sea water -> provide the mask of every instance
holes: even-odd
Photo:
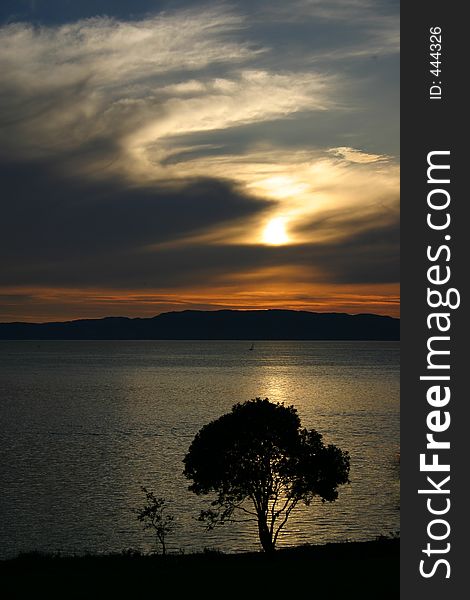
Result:
[[[256,342],[251,350],[251,341],[1,341],[0,346],[0,554],[5,557],[32,550],[68,553],[123,551],[130,548],[148,552],[154,547],[152,535],[141,528],[134,511],[143,504],[142,485],[168,500],[168,511],[174,515],[178,526],[167,542],[170,551],[194,551],[209,547],[232,553],[260,548],[253,524],[229,524],[208,533],[197,519],[200,509],[209,507],[212,497],[198,497],[187,490],[189,483],[183,475],[183,459],[195,434],[203,425],[229,411],[233,404],[260,397],[295,406],[305,427],[314,428],[324,435],[324,442],[336,444],[351,454],[350,484],[339,487],[339,499],[333,503],[315,502],[294,512],[278,545],[282,546],[333,541],[370,539],[399,531],[399,344],[395,342]]]

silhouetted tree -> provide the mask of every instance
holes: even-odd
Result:
[[[204,426],[196,435],[184,460],[184,475],[193,482],[188,489],[199,495],[214,492],[218,495],[212,503],[213,508],[202,512],[199,519],[206,522],[208,530],[224,522],[238,520],[235,515],[243,516],[242,521],[254,520],[257,524],[260,542],[266,552],[274,551],[278,537],[298,503],[309,505],[316,495],[323,501],[332,502],[338,498],[337,485],[348,483],[350,462],[348,453],[333,445],[324,446],[321,434],[314,430],[302,429],[299,417],[294,407],[257,399],[234,405],[231,412]]]
[[[143,487],[141,489],[144,493],[146,497],[146,503],[142,508],[136,511],[138,520],[143,523],[144,529],[153,529],[155,533],[156,539],[161,546],[163,555],[166,555],[166,541],[167,535],[174,531],[176,524],[174,520],[174,516],[170,514],[165,514],[167,507],[166,499],[157,497],[150,491]]]

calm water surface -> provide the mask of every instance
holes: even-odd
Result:
[[[334,443],[351,453],[351,485],[340,487],[340,498],[332,504],[318,502],[292,516],[280,545],[370,538],[399,530],[399,344],[394,342],[257,342],[254,352],[249,351],[250,342],[116,341],[0,342],[0,474],[2,493],[0,497],[0,556],[12,556],[21,551],[106,552],[133,548],[147,551],[152,549],[152,535],[143,531],[131,510],[142,503],[141,484],[170,500],[180,528],[169,540],[170,549],[191,551],[209,547],[229,551],[258,549],[257,537],[249,525],[227,525],[208,534],[196,519],[200,509],[207,507],[210,501],[187,492],[188,481],[182,476],[182,460],[196,432],[209,421],[230,410],[232,405],[258,396],[295,405],[305,426],[322,432],[327,443]]]

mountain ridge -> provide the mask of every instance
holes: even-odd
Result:
[[[224,309],[212,311],[190,310],[167,312],[151,317],[106,317],[98,319],[82,319],[60,322],[34,323],[15,322],[11,323],[0,323],[0,339],[7,340],[120,340],[141,339],[186,340],[291,340],[399,340],[400,319],[370,313],[352,314],[338,312],[326,313],[283,309],[245,310]]]

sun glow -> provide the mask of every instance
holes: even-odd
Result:
[[[282,217],[278,217],[270,220],[266,226],[263,233],[263,239],[264,243],[271,245],[281,245],[289,243],[289,238],[287,234],[285,225],[285,221]]]

